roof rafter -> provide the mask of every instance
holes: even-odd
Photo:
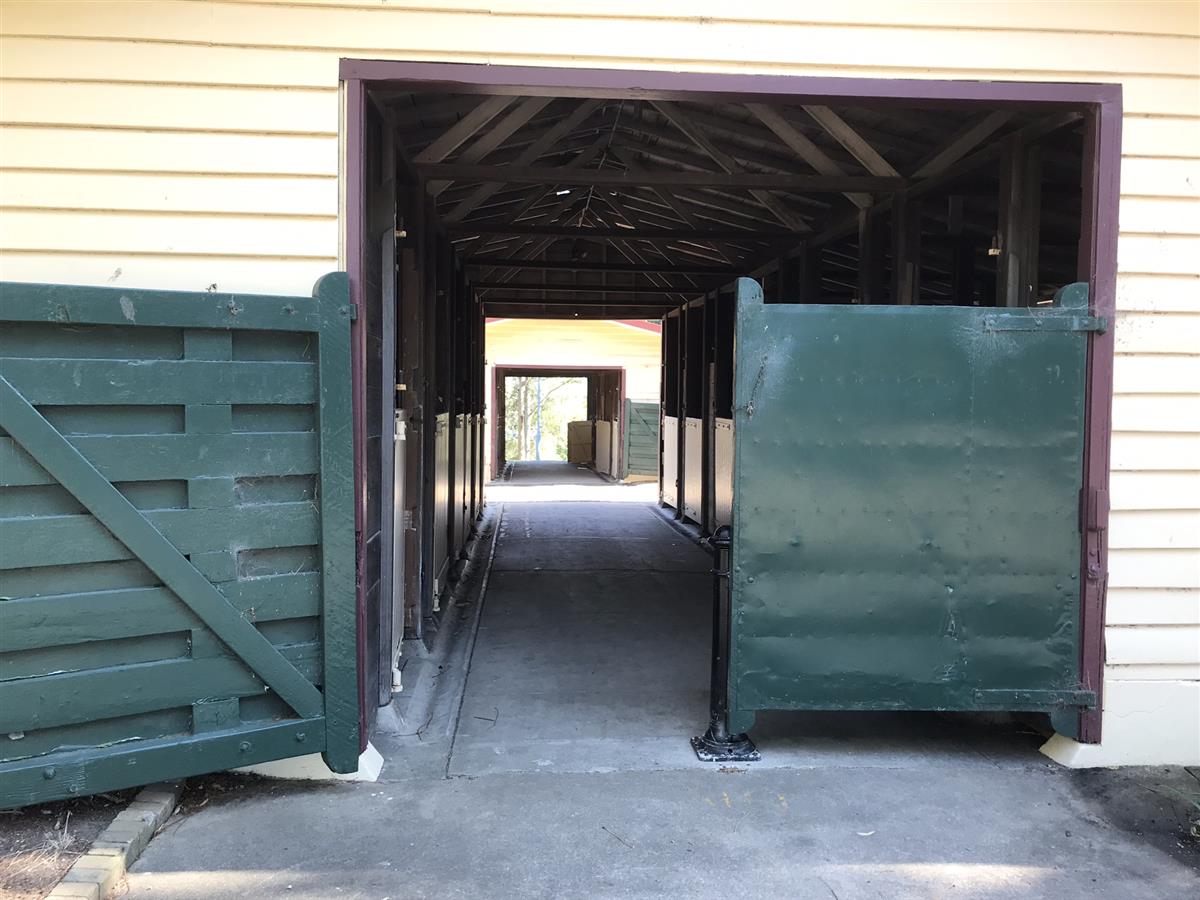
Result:
[[[460,164],[477,163],[502,144],[533,117],[550,103],[553,98],[543,97],[531,97],[523,100],[491,129],[460,154],[458,160]],[[452,180],[443,182],[431,182],[427,187],[432,196],[437,196],[452,185]]]
[[[816,121],[872,174],[877,176],[900,177],[900,173],[842,118],[829,107],[816,105],[804,105],[804,109]]]
[[[422,151],[413,158],[413,163],[424,164],[441,162],[513,102],[517,98],[510,96],[488,96],[461,119],[435,139]]]
[[[714,160],[720,168],[731,175],[743,173],[744,169],[728,154],[722,150],[706,135],[678,108],[671,103],[664,101],[651,101],[653,108],[662,115]],[[751,190],[750,193],[783,224],[791,231],[806,232],[811,230],[808,225],[796,216],[780,201],[765,190]]]

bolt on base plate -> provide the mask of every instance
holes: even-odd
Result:
[[[761,756],[754,743],[745,733],[720,740],[713,738],[710,731],[703,736],[691,737],[691,744],[699,760],[705,762],[760,762]]]

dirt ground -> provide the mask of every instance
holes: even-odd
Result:
[[[16,810],[0,810],[0,899],[5,900],[42,900],[54,887],[78,857],[87,851],[90,845],[135,794],[135,789],[76,799],[36,805]]]

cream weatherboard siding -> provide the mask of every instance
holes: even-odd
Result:
[[[6,279],[293,293],[307,291],[317,276],[338,266],[339,57],[392,58],[487,63],[853,76],[1121,82],[1125,107],[1117,306],[1107,687],[1103,745],[1083,748],[1055,740],[1047,751],[1074,764],[1200,761],[1200,6],[1196,2],[880,3],[710,2],[706,0],[492,0],[488,2],[331,0],[163,2],[0,2],[0,164],[0,273]]]

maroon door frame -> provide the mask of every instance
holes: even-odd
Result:
[[[496,364],[492,366],[493,376],[492,410],[499,410],[502,400],[502,385],[505,378],[529,374],[544,377],[588,377],[608,373],[618,373],[620,400],[618,414],[619,427],[624,430],[624,407],[626,376],[624,368],[615,366],[571,366],[508,364]],[[492,443],[491,461],[493,478],[497,477],[499,466],[499,448],[498,418],[493,413],[489,427]]]
[[[1097,692],[1097,708],[1080,712],[1079,739],[1087,744],[1101,741],[1109,478],[1116,272],[1122,108],[1121,84],[992,82],[735,74],[484,65],[406,61],[342,59],[339,70],[345,93],[345,244],[352,302],[361,305],[364,268],[364,110],[368,88],[425,92],[742,102],[786,99],[815,105],[851,101],[858,106],[889,106],[894,101],[915,101],[946,106],[1012,107],[1042,109],[1068,106],[1087,110],[1079,277],[1090,284],[1091,313],[1108,318],[1110,329],[1089,337],[1086,433],[1081,514],[1084,530],[1081,563],[1081,688]],[[353,370],[355,436],[356,528],[360,533],[366,503],[364,393],[365,333],[361,314],[354,323]],[[359,647],[360,662],[366,652],[360,620]],[[360,553],[358,584],[365,584]]]

